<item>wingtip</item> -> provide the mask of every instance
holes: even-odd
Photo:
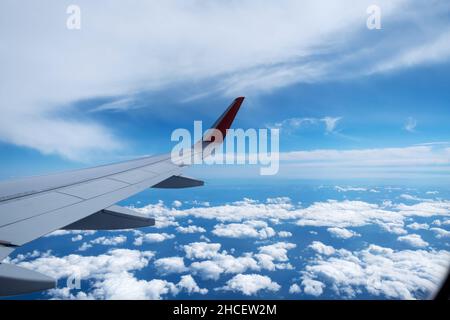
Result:
[[[220,130],[222,134],[224,138],[226,134],[226,130],[230,128],[243,102],[245,98],[244,96],[240,96],[240,97],[235,98],[233,102],[216,122],[212,127],[212,128]]]

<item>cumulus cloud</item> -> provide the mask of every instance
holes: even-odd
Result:
[[[221,244],[217,243],[195,242],[183,246],[184,250],[186,254],[186,258],[191,259],[210,259],[216,256],[221,248]]]
[[[28,255],[27,259],[34,258],[28,262],[20,259],[9,262],[16,263],[23,267],[43,273],[55,278],[66,278],[77,276],[83,281],[92,280],[90,292],[74,293],[67,288],[59,288],[47,291],[51,297],[59,299],[160,299],[167,295],[177,295],[181,290],[191,294],[195,293],[202,294],[208,293],[206,289],[199,288],[192,276],[182,276],[178,284],[159,279],[141,280],[136,278],[133,273],[146,267],[154,256],[154,251],[141,251],[125,249],[114,249],[96,256],[82,256],[73,254],[61,257],[54,256],[49,253]]]
[[[342,239],[348,239],[354,237],[360,236],[361,235],[353,231],[343,228],[331,227],[333,228],[328,228],[327,231],[334,237]]]
[[[79,248],[78,250],[81,251],[85,251],[90,248],[94,245],[115,246],[125,243],[127,239],[127,237],[123,235],[117,235],[119,236],[107,237],[105,236],[99,237],[88,242],[84,242]]]
[[[218,262],[206,260],[208,261],[193,262],[190,266],[190,270],[196,275],[200,275],[202,279],[207,280],[218,280],[224,271],[224,269],[220,266],[216,263]]]
[[[221,245],[217,243],[196,242],[183,246],[187,259],[203,260],[192,262],[189,268],[192,273],[199,276],[204,279],[218,280],[222,274],[234,274],[243,273],[250,270],[255,271],[263,270],[263,269],[272,271],[278,269],[290,269],[294,268],[290,265],[287,251],[296,247],[294,243],[281,242],[259,247],[257,253],[247,252],[238,257],[231,255],[225,251],[220,251]]]
[[[81,241],[83,238],[84,237],[80,234],[77,235],[71,238],[71,241],[74,242]]]
[[[213,234],[220,237],[235,238],[249,238],[266,239],[274,236],[277,234],[273,228],[269,227],[267,223],[263,221],[257,221],[251,220],[245,222],[241,224],[236,223],[228,224],[221,224],[214,226]]]
[[[321,282],[319,281],[306,278],[307,279],[302,280],[302,284],[304,292],[307,294],[312,295],[317,297],[321,295],[322,295],[325,285]]]
[[[271,280],[268,276],[264,276],[256,274],[238,274],[231,279],[227,281],[226,285],[218,289],[221,290],[237,292],[235,291],[240,292],[247,296],[256,295],[259,291],[264,290],[275,292],[279,290],[281,287],[279,284]]]
[[[326,245],[319,241],[315,241],[308,247],[310,248],[319,254],[322,255],[328,256],[334,254],[336,250],[331,246]]]
[[[429,243],[423,240],[420,235],[416,234],[409,234],[407,235],[398,237],[397,240],[408,244],[414,247],[426,247],[430,244]]]
[[[192,277],[189,275],[182,276],[179,282],[175,284],[169,281],[157,279],[149,280],[140,280],[132,276],[131,273],[123,272],[119,274],[108,275],[104,281],[94,283],[95,289],[91,292],[87,293],[83,292],[73,293],[68,287],[49,290],[48,293],[53,299],[78,299],[76,300],[93,299],[124,300],[159,300],[167,295],[171,295],[175,296],[181,292],[205,294],[209,291],[205,288],[200,288]]]
[[[279,237],[283,238],[292,237],[292,233],[287,231],[279,231],[278,234]]]
[[[173,201],[172,206],[176,208],[178,208],[182,206],[182,202],[178,200],[174,200],[176,201]]]
[[[421,229],[425,230],[429,229],[429,225],[426,223],[419,223],[416,222],[412,223],[406,226],[409,228],[415,230],[421,230]]]
[[[274,236],[276,232],[263,220],[276,221],[295,221],[298,226],[307,226],[337,228],[343,228],[360,227],[374,224],[386,231],[395,234],[402,235],[407,234],[405,227],[405,219],[413,217],[450,217],[450,201],[438,200],[428,200],[410,205],[399,203],[386,202],[382,204],[378,204],[361,201],[353,201],[347,200],[341,201],[331,200],[313,203],[307,207],[303,207],[299,204],[293,204],[290,199],[281,197],[275,200],[270,198],[265,202],[261,202],[251,199],[245,199],[228,204],[206,207],[197,207],[181,210],[166,207],[163,203],[143,207],[136,210],[142,213],[154,216],[164,221],[169,216],[172,224],[178,225],[174,219],[181,217],[191,217],[215,220],[222,222],[214,227],[213,233],[217,235],[237,238],[242,237],[251,237],[259,239],[265,239]]]
[[[139,246],[140,246],[144,243],[155,243],[162,242],[167,240],[172,239],[175,237],[173,234],[161,233],[143,233],[139,231],[136,232],[137,236],[134,241],[134,245]]]
[[[397,299],[406,299],[425,298],[437,288],[447,271],[450,253],[446,251],[405,250],[400,251],[375,245],[370,245],[363,250],[351,252],[345,249],[337,249],[317,242],[314,247],[321,257],[310,260],[302,273],[303,281],[315,280],[324,284],[321,288],[329,288],[341,297],[354,297],[363,290],[373,295]],[[318,252],[317,248],[327,248],[325,255]]]
[[[289,293],[292,294],[296,294],[301,293],[301,289],[299,285],[297,284],[292,284],[289,289]]]
[[[188,270],[185,265],[184,263],[184,259],[181,257],[168,257],[166,258],[161,258],[155,261],[154,264],[159,273],[164,275],[174,273],[182,273]]]
[[[296,248],[296,244],[292,243],[284,242],[280,242],[269,245],[258,247],[259,253],[268,255],[274,258],[274,260],[281,261],[287,261],[288,259],[287,252],[291,249]]]
[[[192,225],[188,225],[190,226],[184,227],[180,226],[176,228],[177,232],[186,234],[189,233],[203,233],[207,230],[202,227]]]
[[[206,294],[208,293],[208,289],[199,287],[194,279],[191,275],[185,275],[183,276],[182,276],[178,284],[178,287],[185,289],[189,294],[193,293]]]
[[[436,238],[449,238],[450,236],[450,232],[444,229],[440,228],[430,228],[430,230],[434,232],[436,236]]]

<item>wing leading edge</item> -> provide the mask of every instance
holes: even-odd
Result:
[[[169,153],[159,156],[149,157],[108,165],[44,176],[7,181],[0,183],[0,296],[19,294],[53,288],[56,282],[47,276],[12,265],[1,262],[18,247],[54,231],[60,229],[77,230],[100,230],[137,228],[155,225],[154,219],[142,216],[135,212],[114,204],[148,188],[182,188],[202,186],[203,181],[181,176],[183,166],[172,163]],[[225,137],[244,99],[240,97],[234,100],[211,128],[220,130]]]

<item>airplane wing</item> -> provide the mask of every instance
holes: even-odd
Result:
[[[182,176],[183,165],[173,163],[169,154],[159,155],[124,162],[55,174],[1,182],[0,186],[0,296],[12,295],[47,289],[55,287],[55,280],[42,274],[13,265],[1,262],[18,247],[54,231],[59,229],[76,230],[99,230],[135,228],[155,225],[154,219],[142,216],[131,210],[114,204],[148,188],[181,188],[201,186],[204,182]],[[232,123],[244,99],[240,97],[233,102],[212,127],[225,134]]]

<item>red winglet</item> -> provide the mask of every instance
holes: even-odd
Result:
[[[229,129],[235,118],[239,110],[241,105],[243,102],[245,98],[243,97],[237,97],[232,103],[220,117],[214,124],[211,128],[211,129],[215,129],[219,130],[222,134],[223,138],[225,138],[227,129]]]

